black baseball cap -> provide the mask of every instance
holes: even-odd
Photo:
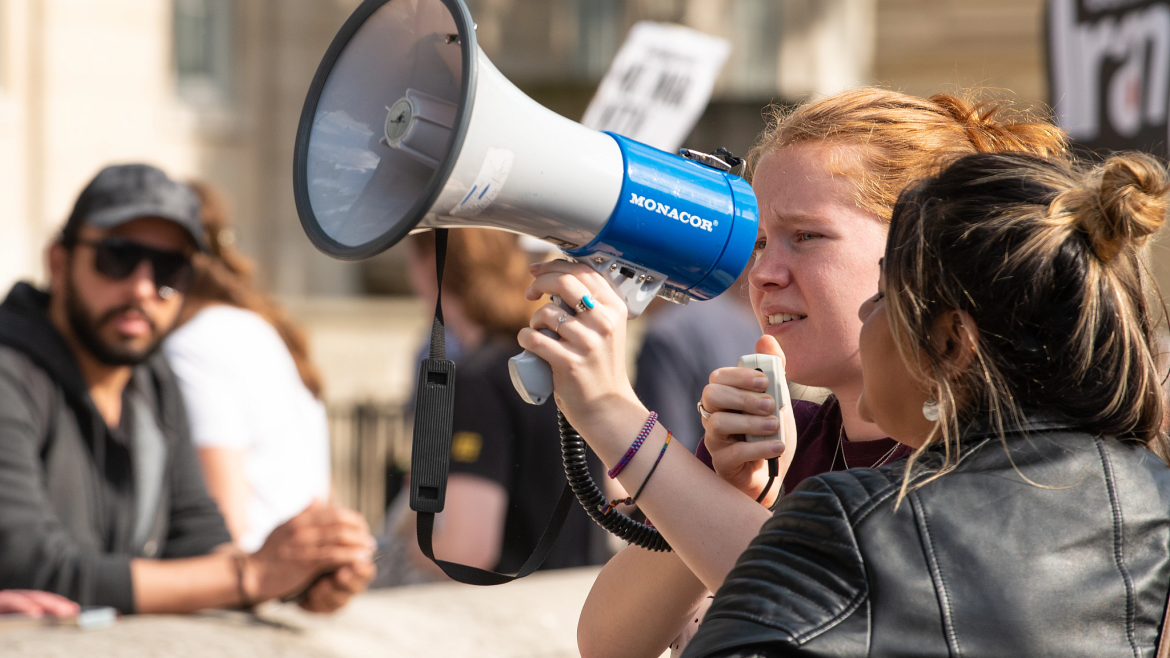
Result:
[[[81,225],[86,224],[106,229],[115,227],[137,218],[156,217],[175,222],[187,231],[202,252],[209,251],[200,217],[200,200],[188,185],[172,180],[160,169],[143,163],[107,166],[81,192],[61,234],[61,241],[67,245],[75,244]]]

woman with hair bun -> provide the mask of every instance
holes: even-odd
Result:
[[[1142,261],[1142,247],[1164,223],[1170,179],[1160,163],[1148,155],[1118,155],[1091,169],[1023,154],[968,155],[904,193],[893,213],[878,293],[862,306],[860,343],[864,385],[857,410],[913,452],[905,464],[815,476],[785,498],[724,582],[686,656],[924,655],[1009,656],[1153,656],[1159,643],[1170,586],[1170,475],[1155,339],[1167,316]]]
[[[190,183],[202,202],[201,219],[212,251],[195,259],[196,274],[176,329],[162,347],[175,372],[187,407],[194,440],[211,496],[216,500],[235,543],[248,552],[257,550],[274,528],[294,516],[316,499],[324,502],[331,498],[329,436],[319,374],[311,362],[303,333],[269,297],[252,285],[252,263],[237,250],[227,211],[219,194],[205,183]]]
[[[730,367],[715,371],[700,403],[706,434],[697,459],[675,444],[666,446],[650,481],[646,481],[669,429],[654,423],[644,445],[616,476],[629,493],[647,485],[636,503],[672,546],[673,553],[655,553],[636,547],[626,548],[604,567],[584,607],[578,629],[578,644],[584,657],[654,657],[670,647],[677,653],[693,633],[708,600],[766,519],[781,487],[776,486],[757,504],[767,481],[766,458],[780,457],[782,491],[792,491],[804,478],[829,471],[889,464],[909,451],[856,412],[862,385],[856,310],[876,285],[891,210],[901,189],[930,172],[939,159],[992,151],[1023,151],[1046,156],[1066,151],[1065,135],[1057,127],[993,101],[978,102],[946,93],[925,99],[883,89],[865,88],[843,92],[788,110],[774,111],[767,129],[749,155],[749,171],[761,214],[758,242],[748,275],[749,295],[763,334],[755,351],[785,356],[788,380],[832,391],[824,404],[796,401],[779,416],[755,371]],[[598,307],[562,323],[560,343],[526,329],[520,343],[552,364],[558,405],[608,468],[620,462],[650,414],[630,390],[623,362],[625,309],[602,278],[582,265],[555,262],[534,266],[529,299],[551,294],[574,301],[589,293]],[[550,304],[533,315],[532,329],[555,328],[562,311]],[[743,435],[771,435],[782,422],[787,442],[744,442]]]

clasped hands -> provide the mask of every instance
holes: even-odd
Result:
[[[352,596],[365,590],[375,574],[373,556],[376,546],[365,521],[358,512],[315,501],[301,513],[274,529],[260,549],[244,558],[243,569],[243,588],[249,602],[256,603],[280,597],[297,596],[298,605],[311,612],[331,612],[346,604]]]

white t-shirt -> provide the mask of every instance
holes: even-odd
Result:
[[[248,552],[257,550],[274,528],[301,511],[316,497],[327,499],[330,487],[330,459],[327,416],[324,407],[303,384],[291,354],[275,329],[257,313],[226,305],[213,305],[198,313],[164,342],[163,349],[177,377],[189,416],[195,446],[231,448],[243,451],[245,476],[250,492],[246,506],[247,529],[239,544]]]

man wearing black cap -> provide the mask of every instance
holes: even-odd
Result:
[[[188,187],[171,180],[161,171],[145,165],[108,166],[85,188],[58,240],[49,248],[50,290],[46,293],[24,283],[17,284],[0,307],[0,587],[52,591],[86,605],[111,605],[124,612],[181,612],[210,607],[247,605],[304,591],[303,606],[324,611],[339,607],[372,578],[372,541],[362,519],[352,512],[317,503],[274,531],[260,550],[248,556],[232,548],[221,515],[206,492],[190,440],[183,404],[171,372],[156,349],[177,318],[192,274],[191,255],[206,248],[197,199]]]

